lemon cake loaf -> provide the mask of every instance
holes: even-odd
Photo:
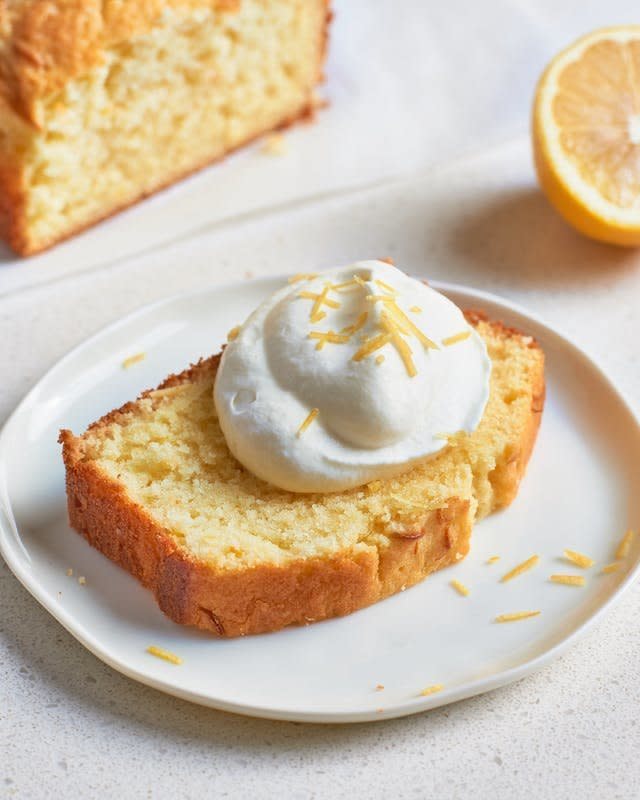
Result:
[[[117,0],[0,0],[0,235],[21,255],[33,254],[215,160],[254,137],[305,116],[313,107],[313,89],[321,77],[329,15],[328,0],[152,0],[142,3]]]
[[[153,591],[162,610],[176,622],[196,626],[220,636],[252,634],[350,613],[414,584],[433,571],[455,563],[467,554],[473,522],[513,501],[534,444],[544,402],[544,354],[534,339],[469,311],[466,317],[484,340],[492,365],[489,399],[479,426],[472,434],[456,435],[438,455],[401,475],[344,491],[319,494],[297,494],[278,489],[246,471],[228,450],[211,398],[220,356],[210,357],[96,422],[81,436],[61,431],[71,525],[93,545]]]

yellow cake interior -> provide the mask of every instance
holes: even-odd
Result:
[[[93,460],[99,469],[123,485],[132,501],[145,509],[157,522],[200,560],[231,569],[267,562],[281,564],[301,557],[326,556],[340,550],[369,546],[384,547],[390,537],[419,527],[431,510],[446,506],[448,498],[469,499],[471,512],[477,520],[513,499],[514,485],[503,486],[503,477],[511,462],[529,455],[517,452],[532,414],[532,398],[542,374],[542,355],[526,336],[505,335],[501,329],[480,321],[478,328],[486,342],[493,365],[490,398],[480,427],[470,436],[459,436],[438,456],[398,477],[339,493],[298,495],[278,490],[247,472],[229,452],[218,423],[212,395],[215,370],[209,370],[197,380],[153,392],[117,418],[117,422],[98,423],[83,436],[83,460]]]

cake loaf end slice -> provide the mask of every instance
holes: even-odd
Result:
[[[313,90],[322,77],[329,18],[328,0],[161,0],[143,3],[97,2],[43,3],[31,0],[10,4],[5,16],[0,1],[0,234],[20,255],[34,254],[216,160],[254,138],[308,115],[314,109]]]

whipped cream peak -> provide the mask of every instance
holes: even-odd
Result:
[[[321,492],[342,490],[402,472],[446,447],[446,434],[476,429],[488,398],[490,363],[484,344],[455,305],[425,284],[380,261],[364,261],[339,270],[294,276],[287,285],[266,300],[244,323],[224,351],[215,386],[214,397],[220,423],[231,452],[255,475],[283,489],[298,492]]]

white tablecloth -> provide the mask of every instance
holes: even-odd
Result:
[[[288,134],[289,152],[278,160],[250,151],[54,251],[19,265],[6,255],[0,281],[0,423],[54,360],[98,328],[145,302],[218,282],[334,264],[357,258],[391,255],[406,269],[487,289],[515,299],[558,325],[601,362],[638,409],[640,405],[639,333],[640,254],[593,244],[568,230],[535,188],[526,134],[532,86],[546,59],[564,43],[593,26],[633,20],[631,3],[563,3],[496,0],[475,4],[344,0],[339,1],[328,85],[334,102],[316,127],[301,127]],[[559,662],[517,685],[414,718],[352,727],[317,727],[243,719],[190,705],[143,687],[115,673],[83,649],[22,589],[3,563],[0,569],[0,664],[0,795],[23,797],[362,797],[628,798],[640,796],[639,724],[640,690],[640,590],[635,585],[605,620]]]

